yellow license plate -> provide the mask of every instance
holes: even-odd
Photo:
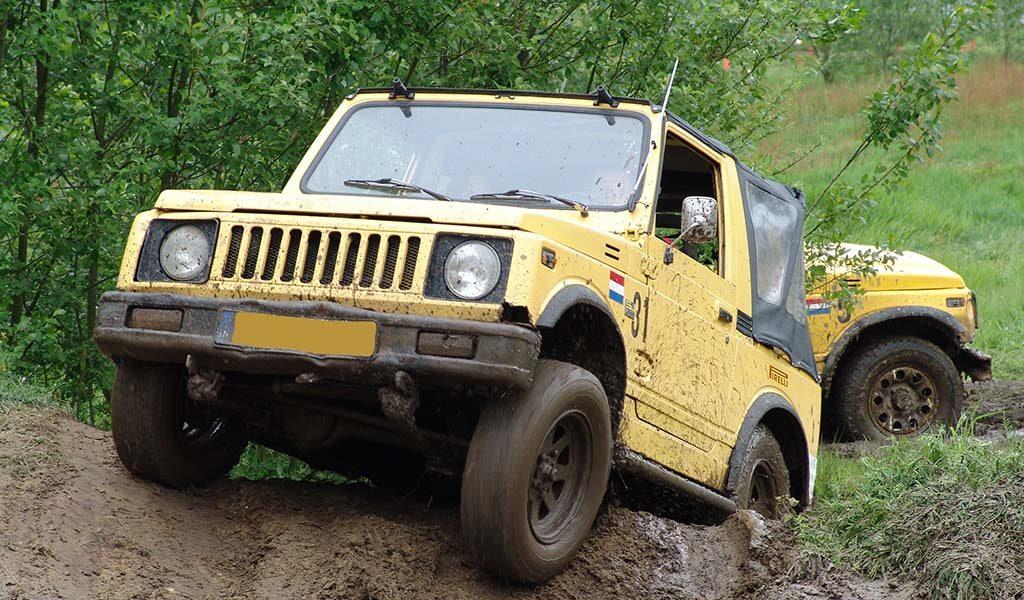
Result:
[[[236,346],[299,352],[323,356],[343,356],[368,357],[373,355],[376,348],[377,326],[374,321],[358,321],[330,320],[245,312],[222,312],[217,330],[216,341]]]

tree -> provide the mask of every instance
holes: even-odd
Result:
[[[925,35],[921,43],[908,50],[895,67],[893,77],[884,88],[871,95],[864,110],[865,133],[859,144],[827,184],[812,197],[808,204],[809,225],[806,230],[809,289],[827,288],[826,296],[839,304],[848,305],[855,300],[857,290],[849,287],[845,279],[850,275],[863,277],[874,273],[879,265],[893,261],[894,254],[884,249],[848,254],[839,246],[844,222],[856,218],[862,218],[865,211],[876,204],[877,192],[892,190],[904,180],[913,164],[941,151],[942,126],[941,117],[944,109],[956,96],[956,75],[966,67],[962,49],[971,33],[981,26],[988,10],[971,3],[950,7],[943,16],[939,27]],[[850,181],[847,175],[851,167],[870,153],[875,152],[877,159],[873,170],[856,180]]]
[[[988,28],[997,38],[1000,44],[1002,60],[1008,62],[1015,47],[1024,35],[1024,0],[994,0],[992,14]]]

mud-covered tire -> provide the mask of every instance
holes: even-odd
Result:
[[[784,506],[790,495],[790,475],[780,444],[770,430],[761,423],[754,430],[747,443],[746,450],[737,468],[730,469],[728,487],[739,508],[754,510],[769,518],[778,518],[781,514],[780,508]]]
[[[833,410],[839,435],[845,439],[881,441],[896,436],[908,437],[935,430],[942,426],[955,426],[961,414],[965,392],[963,383],[958,370],[948,355],[940,348],[931,342],[912,336],[900,336],[875,341],[857,350],[856,354],[846,359],[832,392]],[[906,407],[894,402],[912,406],[914,410],[898,410]],[[886,378],[890,384],[883,390]],[[903,382],[896,379],[902,373]]]
[[[240,424],[229,416],[221,414],[214,408],[197,407],[189,401],[186,389],[187,382],[185,370],[181,366],[129,361],[118,363],[110,402],[111,428],[117,454],[125,467],[134,475],[178,489],[206,484],[224,475],[237,463],[246,443],[244,431]]]
[[[528,583],[540,583],[559,573],[570,562],[589,533],[607,490],[612,450],[610,409],[603,387],[593,374],[575,365],[543,359],[536,366],[532,388],[518,397],[494,400],[485,407],[470,444],[462,483],[461,516],[463,533],[467,554],[485,569],[501,577]]]

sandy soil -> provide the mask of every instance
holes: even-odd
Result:
[[[606,598],[749,599],[912,599],[911,590],[884,582],[865,581],[827,566],[808,569],[796,551],[791,532],[781,524],[765,523],[752,513],[740,513],[720,526],[688,525],[612,505],[604,512],[579,557],[566,572],[544,586],[529,589],[500,582],[468,565],[461,556],[457,508],[414,495],[402,498],[360,486],[322,486],[279,481],[263,482],[224,481],[206,490],[174,492],[129,476],[116,459],[109,436],[46,409],[0,406],[0,599],[48,598],[303,598],[376,600],[434,598],[602,599]],[[1002,429],[1004,417],[1015,429],[1024,426],[1024,383],[993,382],[970,386],[969,405],[984,413],[1000,412],[981,421],[981,434]]]

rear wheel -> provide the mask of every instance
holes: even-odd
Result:
[[[758,425],[754,430],[747,444],[746,453],[738,467],[729,471],[729,488],[739,508],[753,510],[769,518],[778,518],[782,512],[781,508],[790,496],[790,476],[781,447],[771,431],[764,425]]]
[[[840,432],[853,439],[882,440],[893,437],[910,437],[945,426],[954,427],[961,413],[964,394],[963,382],[953,361],[936,345],[916,337],[897,337],[874,342],[863,348],[847,362],[835,388],[835,406]]]
[[[122,463],[132,474],[176,488],[205,484],[226,474],[237,462],[246,444],[243,428],[235,419],[214,407],[197,404],[189,399],[186,390],[186,372],[181,366],[123,360],[117,367],[110,402],[112,434],[117,452]]]
[[[557,574],[569,563],[588,534],[600,507],[608,484],[612,444],[609,406],[601,384],[591,373],[574,365],[551,360],[539,361],[532,388],[518,399],[493,401],[485,408],[472,439],[463,476],[461,514],[467,551],[481,566],[498,575],[524,582],[539,583]]]

